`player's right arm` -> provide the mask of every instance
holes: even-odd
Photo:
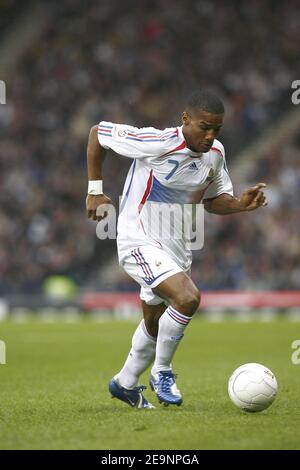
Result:
[[[103,163],[105,156],[106,149],[100,145],[97,134],[98,130],[98,126],[96,125],[91,128],[88,141],[87,152],[87,158],[88,178],[89,182],[92,181],[103,181],[102,170]],[[87,214],[88,218],[99,221],[107,216],[107,211],[101,216],[96,214],[97,208],[104,204],[112,204],[112,201],[106,195],[102,193],[103,194],[88,194],[86,200],[86,206]],[[95,191],[96,193],[99,191]]]
[[[92,127],[89,138],[87,156],[89,181],[102,181],[102,166],[105,156],[106,149],[111,149],[116,153],[134,159],[142,159],[156,157],[164,154],[175,146],[174,141],[179,137],[176,128],[168,128],[163,130],[159,130],[152,127],[140,128],[124,124],[118,124],[105,121],[101,121],[98,126]],[[101,220],[102,217],[96,216],[96,210],[99,205],[111,203],[110,199],[104,195],[105,194],[94,196],[88,195],[86,202],[88,217],[92,217],[95,220]]]

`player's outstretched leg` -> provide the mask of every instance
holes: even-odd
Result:
[[[159,325],[156,350],[155,360],[150,377],[150,386],[157,396],[159,401],[167,405],[173,404],[179,406],[182,402],[182,396],[176,385],[175,376],[170,367],[173,357],[180,342],[184,335],[184,331],[198,307],[200,302],[200,294],[193,282],[184,272],[173,275],[153,289],[155,293],[168,301],[170,305],[161,316],[159,320]]]
[[[109,390],[112,396],[125,402],[132,406],[139,408],[154,408],[145,398],[142,393],[145,387],[141,386],[138,386],[138,381],[141,374],[147,369],[154,359],[156,347],[156,337],[151,335],[147,330],[143,319],[135,331],[132,340],[132,346],[122,370],[109,382]],[[166,307],[165,306],[156,306],[156,311],[162,312]]]

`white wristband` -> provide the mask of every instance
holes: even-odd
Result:
[[[101,180],[90,180],[88,183],[88,194],[91,195],[102,195],[103,193],[103,181]]]

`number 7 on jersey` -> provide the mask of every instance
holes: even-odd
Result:
[[[164,178],[167,180],[169,180],[173,175],[176,171],[179,165],[179,162],[175,160],[171,159],[169,159],[168,162],[169,163],[172,165],[173,165],[173,167],[169,174]]]

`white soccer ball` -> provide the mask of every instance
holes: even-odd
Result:
[[[266,367],[263,365],[255,363],[249,363],[241,366],[234,371],[229,380],[228,385],[228,393],[233,403],[242,410],[250,412],[256,412],[261,411],[269,407],[275,399],[278,387],[275,375]]]

